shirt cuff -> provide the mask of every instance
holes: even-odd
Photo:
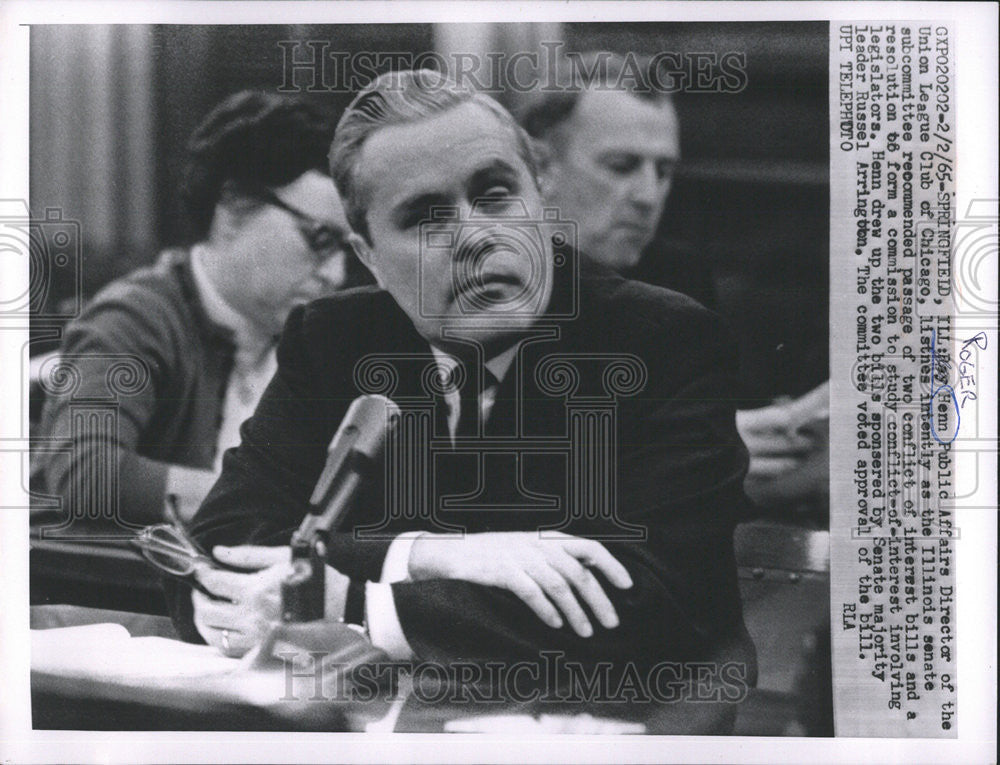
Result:
[[[380,581],[382,583],[389,583],[409,581],[409,572],[408,565],[412,546],[416,539],[426,532],[422,531],[409,531],[401,534],[394,538],[388,548],[383,564]]]
[[[366,617],[370,639],[373,644],[383,650],[394,660],[407,660],[413,657],[413,651],[406,640],[397,613],[391,584],[383,582],[367,582],[366,587]]]

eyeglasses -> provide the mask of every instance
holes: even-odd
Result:
[[[159,524],[142,529],[133,540],[146,559],[157,568],[169,574],[182,577],[193,574],[199,564],[214,565],[218,563],[194,545],[191,539],[171,524]]]
[[[294,217],[300,230],[311,250],[318,254],[327,254],[347,251],[348,245],[344,235],[340,229],[319,221],[306,213],[287,203],[269,189],[261,187],[254,190],[252,194],[262,201],[284,210]]]
[[[174,522],[149,526],[138,532],[132,541],[139,549],[146,560],[158,570],[172,577],[185,581],[201,592],[216,600],[223,599],[206,589],[198,580],[195,574],[200,565],[242,573],[252,571],[224,563],[209,556],[189,534],[175,515]],[[168,501],[168,508],[173,511]]]

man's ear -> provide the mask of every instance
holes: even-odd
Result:
[[[557,184],[553,176],[553,171],[551,165],[545,170],[539,172],[539,187],[542,198],[548,200],[552,198]]]
[[[550,143],[536,138],[532,144],[532,152],[535,157],[535,165],[538,169],[538,189],[541,193],[543,199],[550,199],[559,183],[559,162]]]
[[[383,283],[378,270],[374,262],[374,253],[369,243],[360,235],[352,231],[347,235],[347,242],[351,247],[358,258],[372,274],[381,288],[386,289]]]
[[[544,198],[549,198],[554,189],[556,182],[554,177],[557,170],[552,148],[548,141],[541,139],[532,139],[531,144],[532,153],[535,160],[537,171],[537,179],[540,192]]]

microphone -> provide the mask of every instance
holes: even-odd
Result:
[[[276,674],[282,667],[287,685],[288,654],[301,656],[308,653],[312,657],[324,687],[343,688],[344,681],[351,682],[357,669],[366,664],[388,661],[389,657],[358,631],[345,623],[325,620],[325,569],[328,538],[336,531],[362,484],[381,464],[387,436],[396,426],[400,415],[399,407],[385,396],[367,395],[354,399],[329,445],[326,462],[310,500],[309,510],[291,539],[293,572],[282,583],[282,621],[273,624],[264,639],[247,660],[251,669]],[[384,680],[378,679],[377,683],[381,688]]]
[[[396,426],[401,411],[392,400],[380,395],[365,395],[354,399],[328,447],[326,464],[311,495],[309,512],[296,533],[300,535],[310,535],[318,531],[328,534],[334,533],[363,479],[380,462],[388,433]]]
[[[337,529],[364,481],[380,466],[388,433],[394,429],[400,415],[399,407],[391,400],[382,395],[365,395],[357,398],[352,402],[328,448],[326,463],[310,498],[309,511],[291,538],[293,572],[282,585],[283,602],[282,617],[285,622],[312,621],[323,618],[325,605],[325,573],[326,541]]]

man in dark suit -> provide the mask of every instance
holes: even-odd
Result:
[[[221,559],[260,569],[252,575],[202,569],[200,582],[231,603],[174,590],[175,618],[188,638],[200,637],[234,655],[250,649],[279,612],[279,582],[289,573],[287,540],[304,515],[331,438],[352,399],[361,393],[384,392],[411,413],[410,462],[393,464],[384,484],[356,502],[329,547],[326,617],[363,624],[374,643],[395,657],[427,660],[532,661],[548,649],[582,662],[709,661],[737,653],[753,663],[742,622],[731,535],[742,502],[746,452],[735,430],[731,393],[736,355],[716,316],[679,294],[629,280],[575,255],[571,225],[543,209],[530,142],[508,113],[488,97],[462,92],[433,71],[386,74],[360,93],[337,126],[330,162],[353,231],[351,243],[382,289],[366,288],[324,299],[292,312],[279,347],[277,372],[195,521],[193,533]]]

